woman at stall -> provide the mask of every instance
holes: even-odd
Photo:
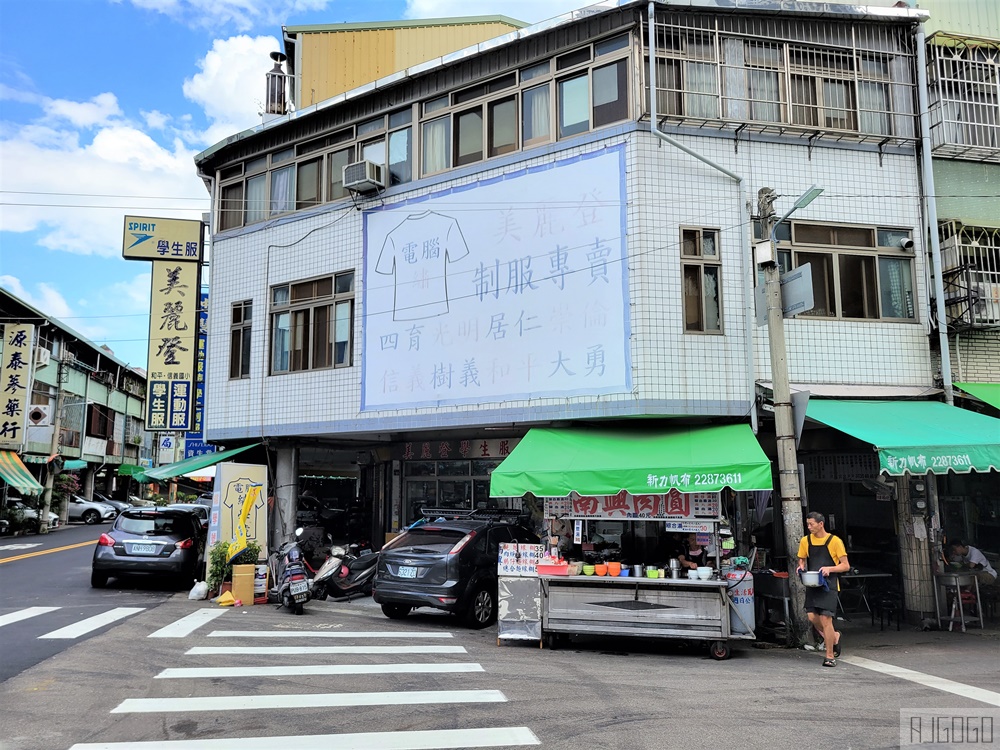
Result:
[[[683,548],[678,558],[682,568],[693,569],[707,565],[708,554],[706,549],[697,542],[697,535],[693,533],[687,535]]]

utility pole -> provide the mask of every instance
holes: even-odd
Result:
[[[797,200],[794,206],[780,219],[776,220],[773,203],[779,197],[772,188],[762,188],[758,193],[758,214],[762,227],[762,239],[769,243],[770,252],[763,261],[757,259],[764,271],[767,306],[767,319],[779,477],[779,493],[788,563],[791,623],[787,623],[787,645],[800,645],[810,628],[804,611],[805,590],[796,573],[798,547],[804,531],[793,413],[786,355],[786,346],[779,268],[774,238],[775,229],[797,209],[806,206],[823,191],[814,186]]]
[[[48,523],[48,515],[50,511],[54,481],[57,466],[55,457],[58,453],[63,405],[63,391],[62,387],[64,374],[64,363],[60,358],[56,381],[56,403],[52,426],[53,430],[50,442],[49,461],[47,465],[46,477],[43,494],[42,506],[39,510],[38,529],[38,534],[47,534],[49,530]]]

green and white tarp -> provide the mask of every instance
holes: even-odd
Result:
[[[494,497],[517,497],[529,492],[540,497],[564,497],[574,492],[584,496],[613,495],[623,490],[632,495],[664,493],[673,488],[683,493],[720,491],[725,487],[744,491],[772,489],[771,466],[748,425],[682,426],[655,430],[643,427],[610,429],[576,427],[566,428],[532,428],[491,475],[490,495]]]
[[[43,488],[26,468],[17,454],[12,451],[0,451],[0,478],[10,486],[17,490],[23,496],[29,496],[36,495],[42,492]]]
[[[939,402],[918,401],[840,400],[810,400],[807,409],[808,417],[873,445],[878,452],[881,471],[894,477],[907,474],[944,473],[950,470],[957,473],[984,472],[1000,469],[1000,420]]]

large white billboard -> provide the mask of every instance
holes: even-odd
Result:
[[[365,213],[365,246],[362,407],[363,411],[573,395],[618,393],[630,391],[628,292],[625,233],[624,148],[620,146],[524,169]]]

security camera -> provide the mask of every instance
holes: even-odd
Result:
[[[914,242],[911,238],[907,237],[903,237],[899,239],[898,243],[901,248],[905,250],[912,250],[914,246]]]

